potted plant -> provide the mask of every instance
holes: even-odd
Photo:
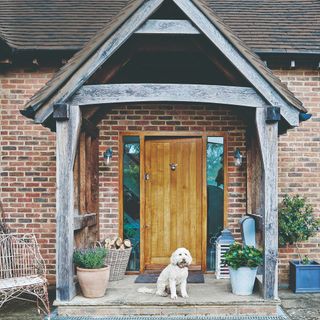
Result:
[[[107,249],[102,247],[94,247],[96,248],[80,249],[75,249],[73,256],[73,260],[77,268],[77,275],[82,292],[85,297],[90,298],[96,298],[104,296],[108,284],[110,272],[110,266],[105,266],[105,260],[107,253]]]
[[[320,225],[320,220],[315,218],[313,214],[313,209],[311,205],[306,203],[306,200],[298,195],[291,197],[286,195],[279,207],[279,246],[282,246],[295,244],[299,258],[298,260],[289,261],[289,286],[295,293],[314,292],[320,292],[320,264],[315,261],[311,260],[306,256],[302,257],[297,244],[299,242],[308,240],[311,236],[315,235]]]
[[[252,246],[244,246],[236,242],[234,242],[224,256],[224,263],[229,267],[232,292],[238,295],[248,295],[252,294],[256,276],[257,272],[257,267],[261,265],[263,261],[262,251]]]

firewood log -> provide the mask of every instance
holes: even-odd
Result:
[[[121,247],[122,243],[123,243],[121,238],[119,237],[115,240],[114,245],[116,249],[119,249]]]
[[[104,244],[105,248],[110,249],[112,245],[112,240],[108,238],[107,237],[104,241]]]
[[[123,242],[125,248],[131,248],[132,246],[131,241],[129,239],[125,239]]]

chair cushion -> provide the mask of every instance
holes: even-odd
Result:
[[[42,285],[46,283],[46,279],[36,276],[27,276],[23,277],[15,277],[7,279],[0,279],[0,291],[12,288],[19,287],[33,286]]]

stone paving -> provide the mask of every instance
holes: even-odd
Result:
[[[279,295],[282,303],[282,307],[292,320],[320,320],[320,293],[308,294],[295,294],[288,290],[280,290]]]

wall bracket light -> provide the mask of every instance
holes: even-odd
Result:
[[[236,150],[234,152],[235,166],[240,167],[242,166],[243,160],[243,156],[239,148],[236,148]]]
[[[111,160],[113,155],[113,151],[112,148],[108,148],[108,150],[107,148],[103,155],[104,161],[106,165],[109,165],[110,161]]]

